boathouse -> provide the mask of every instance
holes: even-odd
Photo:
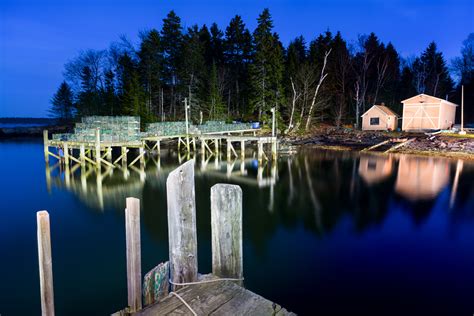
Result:
[[[425,130],[450,129],[453,125],[455,121],[455,116],[456,108],[458,105],[443,99],[424,94],[420,94],[402,101],[403,105],[403,115],[402,130],[406,131],[415,130]]]
[[[374,105],[362,115],[362,130],[395,130],[397,127],[398,115],[389,108],[382,103],[381,105]]]

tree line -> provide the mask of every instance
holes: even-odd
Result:
[[[106,50],[85,50],[65,65],[64,80],[53,97],[51,110],[52,116],[68,120],[87,115],[139,115],[144,122],[153,121],[178,120],[184,117],[184,99],[188,103],[192,121],[234,119],[268,121],[274,108],[282,129],[291,130],[309,129],[316,122],[327,122],[339,126],[343,124],[359,125],[361,114],[374,104],[383,103],[401,113],[400,101],[419,93],[424,93],[458,102],[460,84],[466,85],[466,115],[473,119],[474,35],[470,33],[461,50],[461,56],[453,60],[451,68],[433,41],[418,57],[403,59],[391,43],[384,43],[373,33],[359,37],[356,43],[348,43],[339,33],[324,32],[308,43],[302,36],[297,37],[285,48],[274,29],[273,20],[267,8],[258,16],[256,29],[251,32],[237,14],[223,31],[214,22],[210,27],[194,25],[184,30],[180,19],[173,10],[164,18],[161,30],[153,29],[140,33],[140,42],[137,48],[123,36]],[[450,70],[458,80],[457,86],[451,77]]]

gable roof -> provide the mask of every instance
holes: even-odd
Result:
[[[434,103],[443,102],[447,103],[451,105],[458,106],[457,104],[451,102],[444,99],[425,94],[420,94],[409,98],[402,101],[400,102],[405,103],[410,103],[410,101],[413,101],[413,103]]]
[[[393,111],[391,109],[384,105],[373,105],[372,107],[368,109],[365,113],[361,115],[362,117],[368,114],[372,109],[376,109],[378,110],[387,116],[394,116],[398,117],[398,115]]]

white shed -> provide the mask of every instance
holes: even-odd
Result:
[[[418,130],[441,129],[448,129],[452,127],[455,121],[455,116],[456,108],[458,105],[443,99],[424,94],[421,94],[402,101],[403,105],[403,115],[402,130]]]

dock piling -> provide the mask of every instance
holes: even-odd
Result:
[[[141,264],[141,254],[140,231],[140,200],[129,196],[126,200],[125,218],[126,224],[126,246],[127,268],[128,307],[129,306],[131,312],[139,311],[142,307]]]
[[[167,192],[168,214],[169,255],[171,274],[171,282],[178,283],[193,282],[197,280],[197,244],[196,221],[195,191],[194,180],[194,160],[189,160],[169,174],[166,184]],[[180,286],[172,286],[175,291]]]
[[[54,298],[53,281],[52,264],[51,245],[50,226],[49,213],[46,211],[39,211],[37,214],[37,228],[38,250],[39,269],[40,279],[41,303],[42,316],[54,316],[55,313],[54,308]]]
[[[48,130],[43,130],[43,136],[44,146],[44,150],[45,162],[48,163],[49,163],[49,145],[48,134]]]

